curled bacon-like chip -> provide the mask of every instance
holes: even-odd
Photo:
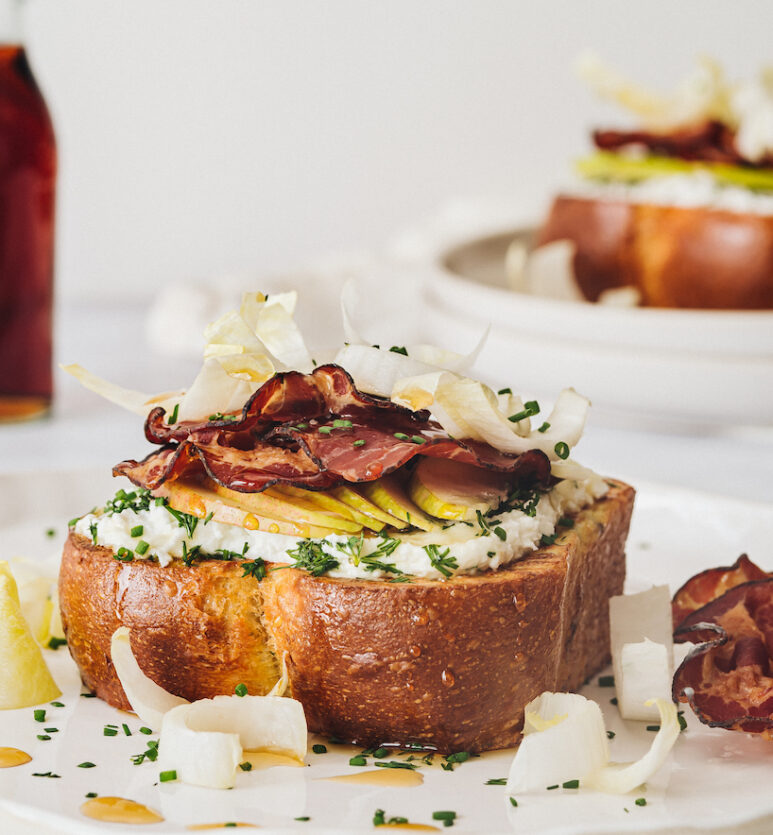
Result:
[[[598,148],[605,150],[616,150],[633,145],[643,146],[655,154],[694,161],[716,162],[757,167],[770,167],[773,163],[773,156],[768,154],[761,160],[752,161],[745,158],[736,148],[734,131],[719,121],[710,120],[697,125],[676,129],[672,131],[656,132],[638,130],[634,131],[596,130],[593,134],[593,141]]]
[[[336,365],[324,365],[307,375],[294,371],[275,375],[250,397],[240,415],[214,417],[210,421],[167,423],[162,407],[150,412],[145,427],[146,438],[165,447],[140,461],[123,461],[114,468],[114,474],[128,476],[134,483],[154,490],[166,481],[187,474],[206,475],[225,487],[242,492],[258,492],[278,483],[322,491],[343,481],[358,482],[374,480],[406,464],[418,454],[447,458],[512,474],[522,484],[546,486],[551,478],[549,461],[541,451],[533,450],[519,456],[499,451],[484,442],[454,440],[424,411],[413,411],[390,401],[359,392],[347,371]]]
[[[219,416],[203,421],[187,421],[170,424],[165,421],[165,410],[160,407],[153,409],[146,420],[145,433],[148,440],[153,443],[181,442],[190,439],[207,443],[225,436],[231,437],[247,432],[260,434],[273,425],[293,422],[301,423],[331,415],[347,415],[349,411],[366,408],[383,410],[394,415],[401,415],[412,423],[426,422],[429,416],[427,411],[414,412],[391,401],[370,396],[358,390],[349,374],[340,366],[329,364],[317,368],[309,375],[294,371],[276,374],[260,387],[246,402],[240,415]]]
[[[689,653],[674,675],[672,695],[674,699],[689,703],[701,722],[711,726],[760,734],[773,739],[773,678],[771,674],[773,639],[773,578],[767,577],[738,585],[687,616],[675,633],[675,640],[695,640],[701,642]]]
[[[752,562],[746,554],[742,554],[732,566],[708,569],[690,578],[675,594],[672,601],[673,626],[676,630],[687,616],[738,585],[754,580],[765,579],[769,575]],[[690,640],[686,635],[682,640]]]

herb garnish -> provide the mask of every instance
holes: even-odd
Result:
[[[146,760],[153,762],[157,760],[158,756],[158,746],[159,744],[157,740],[148,740],[146,749],[143,753],[130,757],[133,764],[138,765],[142,763]]]
[[[177,520],[178,524],[181,528],[184,528],[189,538],[193,537],[196,528],[199,521],[199,518],[191,514],[188,514],[174,509],[167,504],[165,506],[168,512]]]
[[[177,421],[179,410],[179,403],[176,403],[171,414],[169,416],[167,420],[167,425],[174,425]]]
[[[570,449],[567,443],[562,441],[560,441],[555,444],[554,449],[555,452],[558,457],[563,460],[567,459],[570,453]]]
[[[109,515],[118,514],[127,509],[137,512],[143,510],[148,510],[150,505],[151,496],[150,491],[144,488],[139,488],[128,493],[124,490],[120,489],[116,492],[115,496],[106,503],[103,511]]]
[[[545,433],[550,427],[552,425],[548,422],[543,422],[543,424],[539,427],[537,431],[541,433]]]
[[[63,638],[59,638],[53,635],[49,640],[47,647],[52,650],[57,650],[61,646],[66,645],[67,641]]]
[[[438,546],[433,544],[422,547],[428,557],[433,568],[440,572],[446,578],[451,577],[454,570],[458,568],[458,563],[454,557],[449,556],[450,549],[446,548],[441,552]]]
[[[512,394],[512,389],[509,387],[508,387],[500,389],[497,393],[499,395]]]
[[[389,349],[390,352],[401,354],[408,357],[408,352],[405,346],[391,346]]]
[[[525,402],[523,410],[513,415],[508,417],[508,420],[515,423],[530,417],[534,416],[539,413],[540,409],[538,402],[534,400]]]
[[[492,785],[503,786],[507,784],[507,778],[503,777],[504,778],[493,778],[486,781],[485,785]]]
[[[263,558],[258,557],[252,561],[246,561],[241,564],[243,571],[242,577],[253,576],[256,580],[260,581],[266,577],[266,564]]]
[[[318,577],[339,566],[340,561],[326,552],[322,546],[322,540],[305,539],[300,541],[297,548],[287,551],[288,556],[294,558],[295,562],[289,566],[307,571],[312,576]]]

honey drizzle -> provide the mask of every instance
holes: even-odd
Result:
[[[124,798],[108,796],[89,799],[81,805],[80,810],[83,815],[104,822],[132,824],[151,824],[160,822],[165,819],[153,810],[137,802]]]
[[[24,751],[11,747],[0,747],[0,768],[8,768],[22,765],[31,761],[32,757]]]

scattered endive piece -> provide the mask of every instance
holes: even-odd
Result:
[[[661,726],[646,754],[632,764],[610,764],[605,727],[599,706],[581,695],[546,692],[525,707],[524,737],[512,763],[506,790],[511,795],[543,790],[549,786],[577,779],[581,786],[609,793],[627,793],[650,778],[665,761],[680,732],[676,707],[671,701],[656,700],[661,720]]]
[[[141,670],[131,648],[130,639],[130,630],[126,627],[119,627],[113,634],[111,640],[111,659],[118,677],[133,711],[137,714],[143,723],[155,730],[160,729],[164,714],[173,708],[189,702],[185,699],[169,693],[151,679]]]
[[[27,707],[56,699],[61,693],[45,663],[41,650],[36,642],[22,613],[16,582],[6,561],[0,561],[0,709],[11,709]]]
[[[648,700],[656,698],[670,700],[673,671],[673,650],[671,600],[668,586],[662,585],[637,594],[613,596],[609,601],[611,650],[619,712],[624,719],[655,720],[659,714],[654,703],[646,704]]]
[[[281,678],[268,696],[219,696],[190,703],[165,691],[142,672],[131,650],[129,629],[121,626],[111,637],[111,655],[117,674],[132,708],[147,725],[161,730],[159,745],[160,760],[165,770],[176,770],[179,781],[214,788],[231,788],[235,782],[236,769],[243,759],[244,750],[261,750],[284,754],[302,761],[307,749],[307,727],[302,705],[298,701],[281,696],[287,686],[286,666],[283,658]]]
[[[234,785],[237,766],[243,759],[243,750],[279,752],[302,762],[307,748],[307,728],[302,706],[299,701],[277,696],[218,696],[175,707],[164,716],[159,744],[160,761],[163,768],[176,770],[178,779],[190,784],[215,788],[229,788]]]

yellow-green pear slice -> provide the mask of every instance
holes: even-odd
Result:
[[[373,518],[324,491],[316,491],[306,490],[288,485],[278,485],[271,489],[292,497],[304,498],[309,502],[346,518],[351,519],[364,527],[377,532],[382,530],[386,526],[386,522]]]
[[[32,706],[56,699],[61,693],[45,663],[41,650],[36,642],[22,613],[16,584],[7,561],[0,561],[0,709],[12,709]]]
[[[385,524],[398,529],[403,529],[409,527],[404,520],[384,510],[353,488],[345,485],[334,488],[331,493],[341,501],[353,508],[376,519],[385,523]]]
[[[173,509],[204,519],[211,514],[214,521],[243,527],[248,530],[257,530],[306,538],[322,538],[335,532],[334,529],[315,526],[302,522],[269,517],[256,512],[236,500],[226,499],[200,484],[190,484],[178,480],[166,482],[154,491],[156,495],[167,497]]]
[[[234,501],[256,513],[266,517],[304,523],[318,527],[325,527],[341,533],[357,533],[363,528],[353,520],[325,512],[303,499],[291,498],[272,492],[270,488],[259,493],[245,493],[232,490],[213,482],[213,488],[216,494],[230,501]]]
[[[433,531],[438,529],[438,524],[427,516],[408,496],[403,486],[395,476],[391,474],[363,486],[363,493],[371,501],[379,507],[407,523],[424,531]]]
[[[415,504],[428,514],[442,519],[475,521],[477,511],[485,512],[505,498],[508,490],[508,479],[506,474],[447,459],[422,457],[413,474],[408,489],[408,494]]]

